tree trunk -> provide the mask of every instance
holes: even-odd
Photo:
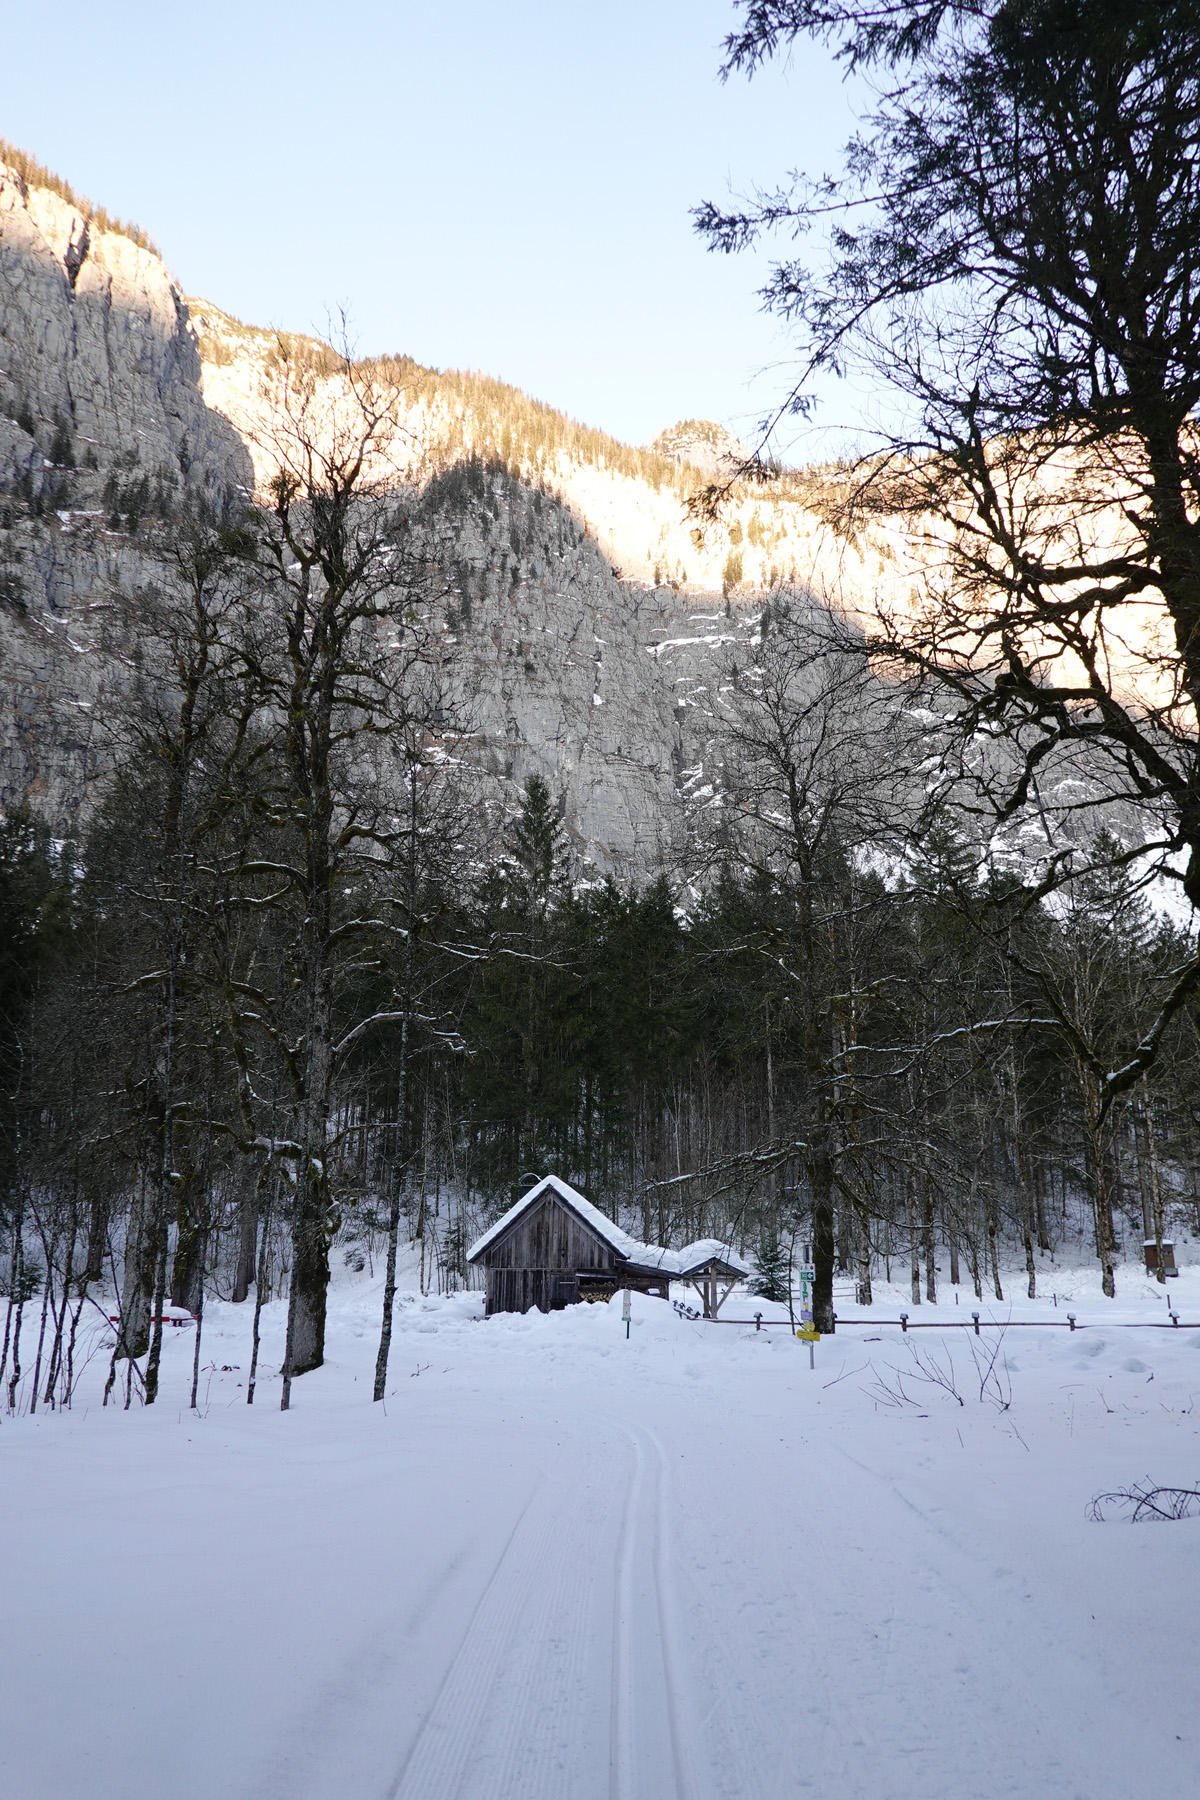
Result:
[[[79,1194],[77,1179],[73,1184],[65,1250],[61,1305],[55,1319],[55,1333],[44,1396],[47,1403],[54,1407],[54,1390],[62,1365],[65,1326],[70,1315],[70,1299],[74,1273],[74,1256],[79,1227]]]
[[[262,1308],[267,1294],[269,1282],[270,1236],[274,1190],[271,1184],[268,1163],[268,1177],[266,1185],[266,1200],[262,1218],[261,1241],[255,1273],[256,1296],[252,1332],[252,1354],[247,1386],[247,1404],[254,1404],[260,1341],[260,1325]]]
[[[88,1240],[85,1274],[85,1280],[89,1285],[103,1279],[109,1212],[108,1195],[99,1194],[94,1196],[89,1207]]]
[[[154,1284],[155,1263],[152,1227],[148,1212],[144,1173],[140,1173],[131,1201],[127,1220],[117,1353],[119,1358],[136,1359],[147,1353],[150,1342],[150,1307]]]
[[[873,1303],[871,1260],[870,1216],[866,1200],[859,1196],[855,1206],[857,1225],[857,1255],[858,1269],[856,1289],[857,1305],[870,1307]]]
[[[373,1401],[382,1401],[385,1395],[395,1301],[399,1227],[401,1204],[402,1160],[398,1154],[392,1176],[392,1193],[390,1201],[387,1258],[380,1339],[377,1355],[373,1394]],[[397,1131],[400,1143],[404,1143],[407,1108],[407,1082],[408,1018],[406,1013],[401,1026],[400,1088],[397,1107],[398,1118]]]
[[[1155,1123],[1152,1099],[1147,1095],[1146,1109],[1147,1143],[1150,1178],[1153,1235],[1156,1248],[1156,1279],[1163,1286],[1166,1282],[1163,1248],[1165,1223],[1165,1211],[1157,1150]]]
[[[1105,1151],[1104,1127],[1100,1122],[1100,1096],[1097,1082],[1090,1069],[1080,1068],[1079,1078],[1084,1106],[1085,1147],[1085,1174],[1094,1215],[1097,1255],[1102,1269],[1102,1290],[1106,1297],[1115,1298],[1116,1239],[1108,1158]]]
[[[1046,1214],[1044,1188],[1044,1180],[1040,1157],[1035,1157],[1033,1164],[1033,1182],[1038,1250],[1047,1254],[1052,1248],[1049,1238]]]
[[[238,1254],[231,1297],[233,1302],[240,1304],[247,1299],[250,1286],[255,1282],[260,1196],[257,1184],[243,1199],[239,1212],[239,1235]]]
[[[163,1316],[166,1300],[168,1260],[168,1226],[164,1195],[155,1208],[155,1224],[156,1236],[154,1266],[155,1272],[150,1342],[145,1381],[145,1402],[148,1406],[156,1401],[158,1393],[163,1327]]]
[[[387,1260],[380,1341],[377,1354],[373,1394],[373,1401],[382,1401],[385,1395],[395,1300],[401,1189],[408,1145],[408,1064],[410,1017],[412,1009],[416,911],[417,835],[417,770],[412,765],[409,770],[409,817],[406,902],[408,915],[404,959],[403,997],[396,1111],[396,1151],[389,1216]],[[426,1094],[424,1135],[427,1155],[428,1137],[428,1098]],[[590,1167],[590,1146],[586,1160]]]
[[[196,1315],[199,1309],[203,1278],[207,1229],[207,1210],[203,1185],[196,1173],[192,1173],[187,1181],[181,1184],[177,1216],[176,1251],[173,1259],[170,1298],[172,1304]]]
[[[307,1015],[306,1050],[300,1141],[293,1220],[293,1248],[281,1410],[289,1410],[292,1379],[323,1364],[329,1275],[329,1246],[335,1228],[327,1164],[329,1108],[332,1079],[333,1049],[330,974],[321,950],[328,941],[328,916],[311,922],[316,943],[310,950],[310,1002]]]
[[[812,1206],[813,1250],[813,1320],[815,1328],[823,1334],[833,1334],[835,1327],[832,1290],[835,1254],[833,1169],[823,1119],[813,1134],[815,1140],[808,1159]]]
[[[998,1257],[998,1219],[994,1199],[989,1195],[986,1204],[986,1221],[989,1259],[993,1277],[994,1292],[997,1301],[1003,1301],[1004,1297],[1002,1288]]]
[[[288,1396],[290,1400],[290,1378],[310,1371],[323,1364],[328,1286],[330,1277],[328,1188],[323,1170],[313,1170],[301,1184],[305,1194],[297,1199],[298,1216],[294,1233],[287,1358]]]
[[[54,1262],[53,1251],[55,1246],[53,1240],[47,1251],[47,1263],[43,1287],[39,1329],[29,1409],[31,1415],[36,1412],[48,1310],[53,1288],[54,1276]]]
[[[907,1223],[909,1241],[911,1302],[915,1306],[920,1306],[921,1302],[920,1259],[920,1243],[917,1211],[914,1198],[911,1173],[905,1177],[905,1188]]]

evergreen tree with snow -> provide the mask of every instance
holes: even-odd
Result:
[[[750,1285],[751,1293],[757,1297],[779,1303],[786,1303],[789,1297],[791,1268],[788,1251],[774,1232],[765,1235],[759,1245],[755,1260],[756,1274]]]

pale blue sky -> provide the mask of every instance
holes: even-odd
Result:
[[[611,0],[602,7],[524,0],[439,7],[371,0],[338,8],[305,0],[211,0],[189,8],[158,0],[59,0],[9,10],[0,78],[0,130],[117,214],[134,218],[153,236],[182,285],[256,324],[320,330],[331,310],[346,306],[360,351],[402,350],[429,364],[479,368],[635,443],[682,416],[711,416],[746,434],[789,381],[787,337],[757,309],[763,261],[712,257],[692,234],[689,207],[802,166],[815,173],[833,162],[853,123],[838,70],[806,46],[788,71],[718,83],[719,42],[734,16],[730,0]],[[836,432],[856,416],[848,396],[832,389],[816,434],[801,434],[790,447],[796,459],[841,447]]]

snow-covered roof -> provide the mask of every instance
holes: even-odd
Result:
[[[658,1246],[646,1245],[625,1232],[580,1192],[555,1175],[549,1175],[534,1185],[485,1232],[477,1239],[467,1252],[467,1260],[472,1263],[513,1224],[518,1218],[550,1189],[584,1221],[622,1259],[641,1268],[647,1268],[674,1275],[680,1274],[677,1253]]]
[[[711,1238],[694,1241],[675,1253],[679,1274],[684,1277],[712,1262],[718,1262],[740,1275],[748,1275],[753,1272],[750,1266],[734,1251],[729,1243]]]

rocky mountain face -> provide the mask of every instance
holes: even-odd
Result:
[[[695,420],[672,427],[646,449],[636,450],[589,430],[497,381],[422,368],[404,359],[393,359],[387,373],[398,389],[396,460],[418,482],[464,457],[501,462],[527,484],[548,491],[584,525],[620,577],[702,596],[733,594],[749,606],[753,595],[783,579],[824,590],[860,583],[877,559],[837,538],[824,522],[819,481],[806,474],[768,487],[736,483],[716,521],[700,524],[688,500],[715,479],[726,479],[746,458],[745,448],[719,425]],[[233,423],[253,454],[260,484],[270,475],[270,418],[279,394],[279,336],[241,323],[205,299],[186,302],[201,354],[201,385],[206,404]],[[290,349],[328,358],[328,348],[313,339],[288,339]],[[731,578],[730,556],[741,573]]]
[[[765,590],[784,582],[845,613],[921,605],[930,551],[902,520],[877,519],[849,539],[830,528],[825,475],[810,470],[764,487],[737,482],[716,523],[701,524],[688,508],[689,495],[732,472],[746,452],[726,431],[702,420],[675,425],[645,450],[632,450],[484,377],[430,370],[399,358],[387,368],[399,385],[397,478],[426,490],[436,484],[453,516],[459,589],[440,626],[452,640],[462,707],[474,722],[469,754],[491,810],[514,806],[530,773],[547,777],[583,866],[630,876],[670,863],[687,826],[688,798],[705,793],[715,682],[733,644],[754,632]],[[0,808],[30,798],[61,838],[75,833],[111,762],[111,704],[138,652],[138,591],[154,577],[137,527],[193,490],[260,492],[272,472],[269,438],[279,379],[279,340],[202,301],[186,299],[150,246],[74,200],[62,183],[45,185],[0,158]],[[1131,628],[1149,636],[1158,624],[1132,619]],[[326,378],[335,411],[337,375]]]
[[[678,468],[690,467],[699,472],[706,481],[730,480],[749,459],[751,453],[743,443],[719,424],[704,420],[690,420],[678,423],[659,434],[650,447],[656,453],[672,460]]]
[[[452,469],[434,485],[449,491],[456,532],[452,565],[461,572],[457,598],[445,609],[459,699],[475,722],[471,758],[491,791],[514,799],[526,777],[540,772],[555,792],[580,865],[635,878],[675,864],[688,826],[688,803],[712,728],[711,685],[728,646],[755,626],[754,616],[726,617],[718,595],[706,611],[696,597],[616,579],[595,543],[565,506],[508,475],[473,464]]]
[[[129,521],[190,487],[251,486],[252,464],[234,427],[203,402],[198,349],[181,294],[156,255],[121,233],[100,227],[61,195],[26,182],[16,170],[0,162],[0,806],[32,798],[62,836],[72,831],[106,762],[104,696],[130,647],[116,602],[148,576],[134,535],[107,527],[114,517]]]
[[[0,807],[31,799],[61,838],[75,832],[110,763],[108,712],[137,648],[137,592],[153,575],[136,530],[141,519],[198,487],[252,491],[264,473],[255,430],[270,402],[269,335],[220,325],[216,308],[191,307],[154,253],[0,163]],[[445,619],[464,704],[475,724],[470,753],[487,796],[508,805],[534,771],[549,779],[580,857],[602,871],[644,875],[670,854],[681,827],[680,806],[708,721],[705,695],[720,647],[756,616],[745,595],[737,613],[698,583],[620,579],[614,568],[614,530],[680,512],[678,495],[642,494],[633,506],[610,470],[555,464],[523,479],[475,459],[445,460],[435,480],[453,517],[462,582]],[[412,479],[428,482],[431,465],[414,458]]]

